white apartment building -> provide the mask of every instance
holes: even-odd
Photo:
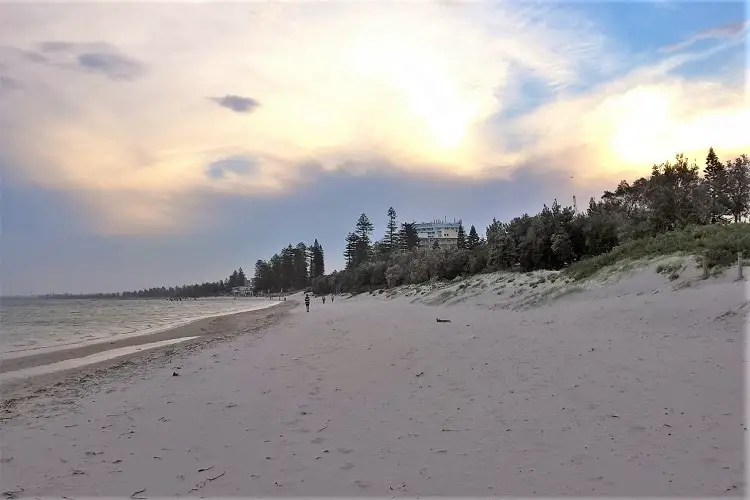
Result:
[[[457,246],[458,236],[458,228],[462,223],[461,219],[455,219],[451,222],[444,218],[443,220],[435,220],[431,222],[425,222],[414,224],[419,238],[421,247],[431,248],[436,240],[441,248],[453,247]]]

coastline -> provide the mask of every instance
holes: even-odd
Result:
[[[211,343],[264,328],[278,319],[295,305],[294,301],[273,303],[270,307],[202,318],[186,324],[147,334],[88,344],[81,346],[0,360],[0,392],[2,396],[2,406],[7,407],[9,401],[28,398],[32,394],[46,391],[45,386],[76,384],[80,381],[67,379],[98,377],[103,376],[102,371],[111,373],[118,368],[149,362],[184,351],[191,351]],[[68,369],[58,370],[22,378],[1,380],[14,372],[71,361],[124,348],[137,348],[143,346],[143,350]],[[163,345],[180,339],[187,339],[181,342]],[[156,348],[148,348],[152,344],[157,344]]]

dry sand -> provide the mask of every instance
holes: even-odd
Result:
[[[720,277],[681,288],[649,269],[636,274],[628,282],[574,295],[531,310],[492,309],[489,292],[449,307],[414,304],[400,292],[388,301],[381,295],[312,303],[310,314],[300,305],[255,335],[241,335],[197,349],[176,349],[171,361],[139,360],[103,379],[98,374],[84,392],[79,384],[63,383],[9,407],[2,429],[2,490],[24,496],[118,496],[122,497],[205,496],[502,496],[741,496],[744,492],[744,324],[747,306],[744,284]]]

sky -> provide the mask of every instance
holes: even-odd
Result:
[[[682,153],[702,164],[711,145],[724,161],[750,150],[750,107],[748,97],[747,4],[728,1],[531,1],[347,0],[343,1],[153,2],[105,1],[76,4],[52,0],[45,2],[0,2],[0,172],[2,176],[2,228],[0,244],[0,286],[4,295],[61,292],[104,292],[219,280],[241,265],[250,275],[257,259],[266,259],[286,245],[318,240],[326,252],[327,271],[342,267],[344,239],[362,212],[374,222],[376,239],[383,235],[388,207],[394,207],[401,222],[459,218],[482,233],[493,218],[505,221],[554,201],[582,206],[622,180],[648,175],[652,166]]]

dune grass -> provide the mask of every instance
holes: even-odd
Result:
[[[608,253],[582,260],[571,265],[566,269],[566,273],[575,280],[585,279],[593,275],[603,268],[623,261],[641,259],[655,256],[677,254],[702,256],[706,258],[709,266],[726,267],[736,262],[738,250],[745,255],[750,255],[750,223],[688,227],[682,230],[660,234],[656,236],[633,241],[620,245]]]

